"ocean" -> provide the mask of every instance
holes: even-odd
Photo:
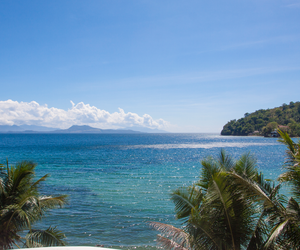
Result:
[[[69,195],[69,203],[64,208],[51,210],[45,218],[33,227],[46,229],[50,225],[55,226],[66,234],[68,245],[91,246],[100,245],[122,249],[151,249],[156,248],[156,232],[148,226],[147,221],[157,221],[180,226],[180,222],[175,220],[173,204],[170,200],[170,193],[178,187],[190,185],[197,180],[201,166],[200,160],[210,155],[214,156],[220,153],[221,148],[236,158],[245,152],[252,152],[257,157],[257,166],[264,174],[265,178],[276,179],[281,172],[285,156],[285,146],[277,142],[277,138],[220,136],[216,134],[48,134],[0,134],[0,163],[5,164],[7,158],[10,164],[23,160],[30,160],[38,164],[36,171],[37,177],[41,177],[49,172],[50,176],[42,187],[42,193],[55,195],[64,194]]]

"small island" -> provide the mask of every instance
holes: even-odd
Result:
[[[288,104],[283,104],[282,106],[269,109],[261,109],[256,111],[252,113],[245,113],[243,118],[236,120],[232,120],[225,124],[222,131],[221,130],[221,135],[235,135],[239,136],[252,135],[256,135],[268,137],[275,136],[277,135],[277,129],[288,132],[291,137],[300,137],[300,102],[291,102]]]

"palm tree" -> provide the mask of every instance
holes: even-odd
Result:
[[[46,175],[34,182],[36,164],[27,161],[23,161],[13,166],[9,166],[7,162],[6,166],[0,165],[0,249],[6,249],[13,248],[14,245],[18,247],[18,242],[22,243],[27,247],[61,245],[65,245],[63,239],[65,236],[55,228],[50,227],[45,230],[35,230],[31,227],[35,222],[42,219],[45,214],[45,212],[52,208],[61,207],[66,203],[66,196],[62,195],[57,197],[42,195],[39,192],[39,186],[49,176]],[[20,233],[25,230],[29,231],[25,238],[20,236]]]
[[[294,142],[287,133],[277,130],[281,137],[280,142],[287,146],[286,154],[285,167],[286,171],[279,176],[278,180],[283,184],[287,184],[291,189],[291,193],[293,197],[290,198],[284,211],[284,212],[277,214],[277,216],[270,217],[270,221],[273,226],[272,234],[269,239],[269,242],[276,242],[282,246],[282,249],[300,249],[300,207],[299,203],[300,199],[300,139],[298,142]]]
[[[278,194],[279,186],[275,186],[272,182],[264,180],[263,175],[255,168],[256,164],[255,158],[249,154],[244,154],[236,161],[222,150],[218,158],[208,157],[202,161],[202,167],[199,181],[190,187],[184,187],[176,190],[171,197],[175,205],[175,210],[177,218],[182,220],[184,225],[184,229],[173,228],[168,225],[154,222],[149,224],[163,233],[157,240],[161,242],[165,249],[200,249],[221,250],[232,249],[236,250],[245,249],[264,249],[266,242],[268,245],[268,249],[276,249],[277,240],[270,239],[273,224],[268,222],[270,216],[276,217],[277,214],[283,214],[286,209],[282,205],[282,197]]]
[[[279,133],[281,137],[280,142],[287,146],[286,154],[285,167],[286,171],[282,174],[279,176],[279,180],[284,183],[288,184],[291,188],[292,194],[299,203],[300,201],[300,140],[297,141],[299,142],[294,142],[289,136],[286,132],[281,132],[283,131],[278,130],[278,134]]]

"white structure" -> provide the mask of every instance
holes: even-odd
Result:
[[[49,247],[33,248],[26,248],[23,250],[118,250],[116,249],[100,247],[83,246],[58,246],[56,247]]]

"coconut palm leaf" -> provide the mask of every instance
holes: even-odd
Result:
[[[17,204],[13,205],[11,205],[7,206],[4,210],[3,217],[4,220],[7,217],[9,217],[7,225],[7,229],[12,226],[17,229],[20,230],[23,228],[31,228],[31,223],[33,218],[34,220],[34,214],[29,211],[24,210],[24,209]],[[6,215],[5,212],[5,211],[7,211]]]
[[[171,200],[174,202],[175,206],[176,217],[179,219],[185,218],[189,216],[191,212],[191,209],[196,208],[200,206],[203,200],[204,195],[201,189],[200,190],[197,186],[193,186],[191,187],[186,187],[180,188],[174,191],[171,196]]]
[[[241,176],[233,172],[230,175],[234,178],[235,182],[238,186],[244,190],[248,190],[246,192],[248,196],[246,197],[254,199],[257,201],[263,202],[266,208],[270,208],[276,206],[270,198],[263,190],[258,183],[252,181],[252,180],[244,178]]]
[[[161,232],[162,234],[163,235],[158,235],[158,242],[164,246],[164,248],[169,249],[185,249],[189,247],[188,234],[184,231],[171,225],[166,224],[158,222],[149,222],[149,225],[153,228]]]
[[[226,153],[224,149],[221,149],[221,151],[219,155],[216,160],[217,160],[218,163],[221,169],[225,170],[229,170],[233,168],[235,164],[235,162],[231,156],[227,154]]]
[[[280,142],[287,146],[286,154],[285,167],[286,171],[282,174],[280,175],[278,179],[280,182],[288,184],[291,188],[291,192],[295,198],[299,201],[300,201],[300,141],[297,142],[297,143],[292,140],[286,132],[283,132],[279,130],[278,133],[279,133],[281,137]]]
[[[157,237],[157,241],[158,243],[163,249],[168,250],[187,250],[190,248],[187,248],[179,244],[173,240],[159,235]]]
[[[232,217],[234,216],[234,212],[232,208],[233,202],[231,194],[229,190],[225,179],[223,175],[213,176],[213,182],[208,191],[207,194],[206,198],[207,202],[207,206],[210,207],[210,205],[220,213],[218,216],[220,223],[223,219],[223,225],[227,228],[230,233],[231,243],[232,248],[235,249],[235,245],[236,241],[234,237],[233,229],[235,225],[234,224],[234,220]],[[228,243],[228,238],[227,241]]]
[[[291,192],[293,196],[299,200],[300,200],[300,167],[296,166],[297,167],[291,166],[287,167],[286,168],[287,171],[280,175],[278,179],[283,183],[287,183],[291,188]]]
[[[216,211],[213,209],[207,210],[207,206],[203,205],[203,210],[199,212],[194,210],[192,210],[189,222],[186,226],[185,229],[189,236],[189,241],[192,249],[212,249],[210,250],[218,249],[222,249],[222,245],[224,244],[223,238],[224,234],[218,230],[222,228],[222,227]]]
[[[287,146],[286,155],[287,156],[285,164],[290,165],[299,166],[300,162],[300,141],[299,139],[297,143],[292,140],[286,132],[281,132],[283,131],[278,130],[278,134],[279,133],[281,137],[278,141],[282,143]]]
[[[293,249],[300,249],[300,209],[299,205],[296,201],[295,199],[291,198],[290,199],[286,207],[286,213],[280,216],[280,223],[284,220],[288,220],[288,224],[283,228],[283,233],[277,237],[277,242],[288,249],[288,248]]]
[[[43,196],[39,197],[39,204],[42,209],[51,209],[57,207],[57,206],[62,207],[66,204],[68,195],[62,195],[60,196],[53,197],[51,196]]]
[[[241,176],[245,177],[252,180],[257,180],[258,172],[256,166],[257,162],[255,157],[249,152],[244,154],[236,161],[234,168],[232,168],[235,172]]]
[[[265,244],[265,249],[266,249],[270,248],[272,244],[274,244],[277,239],[281,236],[283,231],[288,224],[289,223],[289,219],[287,219],[277,224],[273,229],[270,236]]]
[[[296,153],[295,143],[294,142],[289,136],[287,132],[284,132],[278,129],[278,132],[281,137],[278,141],[286,145],[291,153],[294,154]]]
[[[38,187],[41,183],[42,182],[46,180],[46,179],[51,175],[47,174],[45,175],[38,180],[34,183],[32,184],[32,188]]]
[[[292,140],[286,132],[281,132],[283,131],[278,130],[278,134],[279,133],[281,137],[278,141],[282,143],[287,146],[288,149],[286,151],[286,159],[285,164],[289,166],[299,166],[300,162],[300,141],[299,139],[297,143]]]
[[[64,240],[63,239],[67,237],[60,231],[54,227],[49,227],[48,229],[44,230],[31,230],[26,236],[26,245],[27,247],[44,246],[65,246],[66,244]]]
[[[14,195],[12,194],[19,193],[30,191],[27,189],[29,185],[31,186],[33,178],[34,178],[34,169],[37,165],[31,162],[24,161],[15,166],[11,167],[9,171],[9,194]]]
[[[200,177],[196,185],[202,188],[203,191],[206,191],[211,184],[212,180],[212,177],[214,173],[218,173],[220,169],[220,168],[217,164],[215,159],[211,157],[208,157],[201,161],[201,163],[202,167],[200,173]]]
[[[255,203],[257,207],[257,213],[254,217],[256,224],[255,228],[253,231],[252,236],[248,244],[247,249],[262,249],[266,243],[267,245],[267,249],[276,249],[277,242],[275,237],[276,233],[281,234],[280,227],[275,228],[275,223],[270,223],[270,221],[275,220],[282,216],[286,213],[285,208],[283,204],[286,202],[283,196],[278,193],[281,185],[274,186],[274,182],[264,180],[263,175],[259,174],[255,177],[251,179],[244,176],[245,177],[239,176],[237,173],[233,172],[229,174],[235,179],[234,183],[236,183],[246,199]],[[274,232],[273,236],[270,234],[272,227]]]
[[[267,212],[265,211],[263,211],[260,215],[258,219],[255,227],[252,233],[251,239],[250,240],[248,244],[246,249],[248,250],[257,249],[262,249],[262,248],[264,245],[269,231],[269,227],[267,221],[265,220],[267,216]]]

